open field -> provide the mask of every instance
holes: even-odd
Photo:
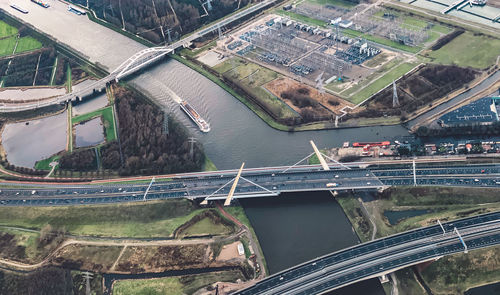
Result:
[[[500,39],[493,38],[483,35],[475,35],[469,32],[465,32],[465,33],[457,37],[437,51],[426,52],[424,55],[432,58],[434,62],[444,64],[455,64],[459,66],[483,69],[493,65],[500,54]]]
[[[418,63],[402,63],[385,74],[358,92],[346,99],[354,104],[357,104],[363,101],[382,89],[388,85],[393,81],[397,79],[415,67]]]
[[[18,29],[2,21],[0,21],[0,38],[15,35],[18,33]]]
[[[296,113],[282,101],[276,97],[264,88],[265,84],[278,78],[279,74],[275,72],[254,63],[251,63],[235,57],[216,66],[213,68],[235,84],[244,89],[269,110],[277,118],[292,118],[297,117]]]
[[[171,236],[174,230],[204,210],[197,208],[187,200],[170,200],[141,204],[132,203],[95,206],[61,207],[18,207],[0,208],[0,225],[16,226],[38,230],[48,224],[55,228],[64,229],[71,234],[76,235],[108,236],[113,237],[166,237]]]
[[[16,54],[41,48],[43,44],[36,39],[32,37],[28,36],[25,37],[19,38],[18,43],[16,50]]]
[[[439,259],[423,270],[422,275],[424,279],[432,290],[434,294],[462,294],[472,286],[478,286],[499,281],[500,275],[500,246],[496,246],[488,248],[472,251],[465,255],[461,253]]]
[[[14,37],[10,37],[3,39],[0,40],[0,56],[4,56],[13,54],[16,42],[16,37],[12,36]]]
[[[241,272],[234,270],[236,271],[226,271],[180,277],[171,277],[154,279],[134,280],[122,280],[115,282],[113,289],[113,294],[120,295],[136,294],[137,295],[161,295],[165,294],[174,295],[192,294],[199,289],[217,282],[234,282],[239,279],[243,279]]]
[[[205,217],[199,221],[194,224],[190,226],[183,232],[183,236],[190,236],[205,235],[209,234],[214,235],[224,235],[229,233],[232,231],[231,227],[227,226],[223,224],[214,222],[211,218]]]

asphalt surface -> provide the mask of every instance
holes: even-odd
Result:
[[[225,199],[230,189],[236,170],[205,173],[195,173],[179,174],[170,179],[154,182],[145,197],[144,195],[150,182],[134,183],[57,184],[33,183],[29,184],[13,183],[0,183],[0,206],[46,206],[114,203],[177,198],[208,199],[208,200]],[[409,165],[403,168],[365,169],[356,168],[325,171],[316,166],[299,166],[284,172],[274,168],[266,168],[250,169],[243,171],[242,176],[235,191],[234,198],[276,196],[283,192],[343,190],[372,190],[395,185],[414,185],[413,168]],[[465,165],[445,167],[434,167],[430,168],[420,167],[416,169],[416,175],[417,185],[430,185],[476,187],[495,187],[500,188],[500,163],[490,165]]]
[[[248,288],[235,293],[241,295],[298,294],[320,294],[366,279],[386,274],[401,268],[440,257],[464,251],[466,249],[454,231],[455,226],[466,243],[468,250],[472,250],[500,244],[500,212],[443,223],[444,233],[439,224],[402,233],[362,244],[324,256],[294,267],[269,277]]]

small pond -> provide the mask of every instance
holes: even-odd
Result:
[[[82,147],[93,146],[104,142],[104,131],[102,121],[100,117],[98,117],[88,121],[80,123],[75,126],[75,143],[76,147]]]
[[[40,119],[16,123],[7,123],[1,136],[2,140],[2,144],[7,154],[7,158],[10,163],[17,166],[32,168],[38,160],[44,159],[65,149],[67,144],[67,132],[68,128],[67,121],[67,112],[53,116]]]
[[[419,216],[430,212],[430,210],[425,209],[422,209],[418,210],[412,210],[392,211],[384,211],[384,215],[388,220],[391,225],[395,225],[402,220],[412,217]]]

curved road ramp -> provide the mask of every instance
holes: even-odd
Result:
[[[427,261],[435,260],[446,255],[478,249],[500,244],[500,212],[496,212],[449,222],[410,231],[368,242],[321,257],[291,268],[264,279],[253,286],[235,293],[239,295],[302,294],[322,294],[360,281],[390,273],[396,270]]]

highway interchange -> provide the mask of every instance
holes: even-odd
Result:
[[[145,197],[145,193],[151,182],[143,178],[142,182],[116,183],[97,182],[86,184],[73,183],[69,184],[56,184],[4,182],[0,191],[0,206],[17,206],[22,205],[37,206],[72,205],[129,202],[176,198],[204,199],[213,200],[226,198],[236,171],[225,171],[176,174],[153,182]],[[323,171],[320,166],[298,166],[283,172],[283,168],[257,168],[244,170],[235,192],[234,198],[277,196],[282,192],[342,190],[373,190],[394,185],[414,185],[413,169],[411,165],[400,168],[393,167],[385,168],[357,168]],[[474,165],[458,164],[454,166],[430,167],[417,167],[416,172],[416,185],[434,185],[480,187],[500,187],[500,164],[488,164]]]
[[[497,212],[444,223],[442,229],[438,224],[402,233],[361,244],[324,256],[291,268],[269,277],[244,290],[237,292],[238,295],[305,294],[321,294],[366,279],[375,277],[392,272],[398,269],[451,254],[465,251],[465,247],[455,229],[455,227],[469,250],[477,249],[500,244],[500,212]]]

